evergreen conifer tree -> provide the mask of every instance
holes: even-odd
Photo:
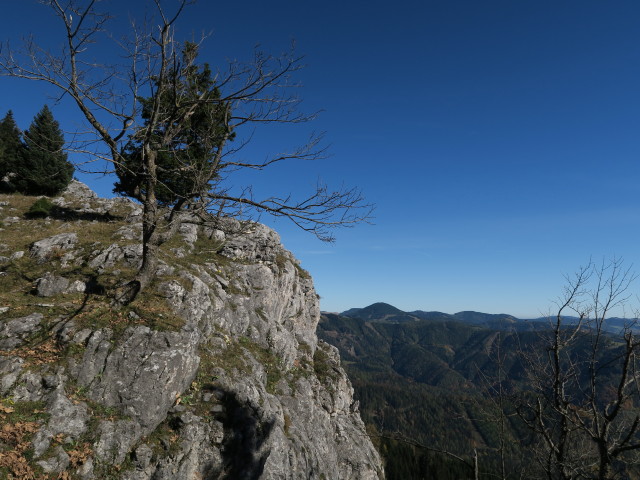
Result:
[[[182,62],[168,71],[170,88],[161,89],[156,97],[141,98],[143,126],[132,135],[121,153],[123,161],[116,164],[116,173],[119,179],[114,185],[114,192],[142,200],[145,196],[146,173],[143,158],[143,142],[150,143],[157,152],[156,167],[157,183],[155,187],[155,195],[159,205],[170,206],[183,199],[203,196],[212,189],[212,184],[218,179],[219,159],[217,155],[226,141],[233,140],[234,136],[228,125],[229,105],[220,100],[220,91],[214,84],[210,67],[205,63],[201,68],[194,63],[199,50],[196,43],[187,42],[182,52]],[[153,121],[155,102],[159,103],[155,117]],[[159,79],[153,78],[157,89]]]
[[[0,123],[0,188],[4,190],[12,190],[12,186],[10,181],[9,174],[13,172],[21,159],[24,147],[21,138],[21,133],[15,122],[12,111],[10,109]],[[2,181],[6,176],[8,181]]]
[[[30,195],[46,195],[51,196],[55,195],[65,188],[72,179],[74,168],[67,160],[67,155],[63,150],[64,138],[58,122],[54,118],[46,104],[35,117],[29,129],[24,134],[25,147],[24,157],[17,165],[15,171],[16,175],[14,182],[18,191]]]

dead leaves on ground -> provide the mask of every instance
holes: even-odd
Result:
[[[71,474],[67,471],[52,475],[42,474],[37,474],[30,465],[25,455],[31,446],[30,438],[39,428],[41,424],[37,422],[19,422],[12,424],[5,424],[0,429],[0,446],[8,449],[0,452],[0,468],[5,468],[9,475],[6,480],[73,480]],[[84,464],[91,456],[93,452],[89,443],[84,443],[71,450],[67,451],[69,458],[69,467],[74,469]],[[52,439],[54,443],[62,443],[64,435],[60,434]],[[14,409],[0,405],[6,413],[11,413]]]
[[[60,357],[62,351],[54,339],[48,339],[48,340],[35,346],[27,346],[21,347],[5,352],[0,352],[1,355],[6,356],[14,355],[23,359],[31,365],[41,365],[56,362]]]
[[[76,448],[67,452],[69,456],[70,460],[70,467],[75,468],[79,467],[85,463],[93,453],[93,452],[89,443],[84,443]]]
[[[31,443],[27,438],[37,431],[40,426],[38,422],[18,422],[14,424],[4,424],[0,430],[0,444],[7,445],[11,450],[0,452],[0,468],[5,468],[10,472],[11,478],[18,480],[39,480],[24,455],[25,451],[29,449]],[[11,407],[4,407],[9,409]]]

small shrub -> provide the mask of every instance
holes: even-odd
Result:
[[[45,197],[41,197],[34,202],[26,213],[25,216],[28,218],[44,218],[50,216],[53,209],[54,209],[54,205],[49,199]]]
[[[294,265],[297,271],[300,278],[305,280],[311,278],[311,276],[308,271],[303,268],[297,263],[294,262]]]
[[[315,374],[322,384],[330,383],[339,377],[338,371],[334,369],[334,366],[331,358],[328,353],[319,346],[317,347],[313,359],[313,366]]]
[[[281,253],[278,253],[275,259],[275,263],[280,271],[280,273],[283,273],[286,267],[286,265],[289,260],[287,256]]]

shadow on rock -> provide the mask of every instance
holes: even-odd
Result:
[[[111,222],[121,220],[124,218],[107,212],[102,213],[81,211],[71,208],[59,206],[55,206],[50,212],[49,216],[55,219],[68,221],[73,220],[95,221],[102,222]]]
[[[262,451],[263,444],[268,440],[275,423],[275,420],[263,421],[260,417],[260,413],[253,407],[239,401],[235,393],[227,391],[223,392],[218,390],[224,409],[217,418],[223,423],[225,432],[224,441],[220,449],[223,461],[222,472],[220,478],[246,480],[258,479],[262,474],[269,451]],[[218,478],[220,477],[207,475],[207,478]]]

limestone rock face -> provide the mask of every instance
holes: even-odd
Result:
[[[30,455],[19,468],[38,468],[51,475],[69,471],[71,478],[141,480],[208,479],[383,479],[382,463],[366,432],[353,398],[353,389],[340,364],[337,349],[317,340],[315,330],[321,313],[311,277],[283,247],[277,234],[263,225],[223,219],[212,225],[185,224],[161,253],[159,274],[154,284],[129,306],[115,310],[109,295],[127,282],[140,261],[139,206],[125,199],[103,200],[77,181],[55,201],[60,207],[80,209],[80,220],[43,223],[40,229],[28,227],[29,220],[4,225],[13,238],[20,238],[20,227],[32,235],[3,249],[8,260],[12,251],[30,250],[30,255],[11,259],[1,269],[8,282],[0,281],[0,422],[12,428],[30,428]],[[20,284],[22,272],[31,269],[36,282]],[[24,454],[20,442],[15,442],[16,457]],[[23,422],[24,411],[31,411],[32,422]],[[3,284],[11,285],[11,291],[3,292]],[[13,200],[8,196],[6,211]]]
[[[135,419],[145,432],[149,433],[166,417],[166,413],[174,404],[178,395],[189,387],[196,374],[199,362],[199,358],[196,350],[198,343],[194,332],[161,332],[152,330],[145,326],[127,327],[120,342],[113,343],[113,333],[107,329],[97,331],[87,339],[85,352],[82,361],[74,371],[75,377],[81,387],[87,388],[87,397],[107,407],[115,407]]]

